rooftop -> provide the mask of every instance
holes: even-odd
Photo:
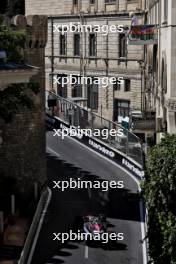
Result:
[[[33,75],[37,74],[39,69],[40,68],[29,65],[23,64],[19,64],[8,62],[8,63],[1,61],[0,64],[0,90],[4,90],[9,84],[20,83],[28,83]]]

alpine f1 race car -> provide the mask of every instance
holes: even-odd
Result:
[[[83,232],[86,234],[91,234],[93,236],[98,234],[102,234],[106,232],[107,232],[107,224],[106,217],[103,215],[96,216],[90,215],[86,216],[84,216],[83,219],[84,223],[83,224]]]

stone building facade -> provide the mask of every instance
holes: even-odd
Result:
[[[52,1],[26,0],[26,14],[43,14],[48,16],[48,41],[45,53],[46,59],[46,89],[53,89],[60,95],[71,99],[82,104],[86,102],[87,107],[98,113],[100,115],[108,119],[121,122],[122,117],[129,116],[132,111],[141,111],[143,73],[142,73],[141,64],[144,58],[144,46],[131,46],[127,44],[127,38],[128,30],[131,25],[131,13],[135,14],[138,25],[144,23],[145,0],[132,1],[126,0],[100,0],[90,1],[82,0],[74,1],[70,0],[64,1]],[[67,86],[62,87],[57,83],[53,81],[56,77],[71,76],[69,75],[88,77],[109,77],[124,77],[124,82],[120,85],[109,84],[106,88],[100,84],[91,86],[86,84],[81,85],[71,85],[69,82]],[[78,27],[78,25],[90,26],[94,29],[96,24],[101,27],[105,26],[119,25],[123,25],[123,32],[111,32],[107,35],[93,31],[81,32],[68,30],[68,32],[63,34],[55,29],[63,28],[71,25]]]
[[[156,45],[148,47],[147,52],[147,61],[148,73],[147,77],[150,83],[149,87],[149,96],[147,99],[147,104],[150,109],[154,109],[156,112],[156,125],[157,141],[159,142],[164,132],[172,133],[176,133],[176,85],[175,87],[176,79],[176,32],[175,28],[176,22],[176,2],[173,0],[148,0],[148,23],[158,25],[158,42]]]
[[[38,186],[38,191],[42,189],[42,187],[46,182],[46,168],[45,145],[45,88],[44,53],[47,35],[47,18],[40,16],[33,16],[25,17],[20,15],[13,18],[12,20],[6,19],[6,23],[14,29],[26,29],[26,37],[25,46],[23,51],[25,62],[27,64],[23,64],[0,62],[0,92],[6,91],[10,85],[24,84],[24,92],[32,100],[34,107],[30,108],[23,107],[14,114],[12,119],[10,122],[0,117],[0,182],[1,194],[2,196],[3,180],[11,185],[6,184],[6,188],[18,194],[22,194],[24,197],[34,193],[34,186]],[[38,83],[39,92],[36,94],[29,89],[25,85],[32,81]],[[4,103],[3,98],[1,98],[1,103]],[[6,195],[8,191],[4,189]],[[40,28],[42,23],[42,31]]]

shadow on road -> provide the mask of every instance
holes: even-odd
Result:
[[[97,215],[100,214],[105,214],[107,218],[116,219],[121,219],[135,221],[140,221],[139,210],[139,199],[138,194],[131,193],[128,189],[109,189],[106,193],[99,189],[91,189],[89,193],[87,189],[68,189],[63,192],[58,189],[53,189],[53,181],[58,181],[69,180],[70,178],[93,181],[97,180],[101,182],[107,179],[103,179],[98,176],[99,175],[93,174],[63,160],[49,154],[47,154],[48,181],[48,185],[51,189],[53,193],[51,202],[49,206],[39,238],[37,242],[37,246],[34,254],[33,263],[38,264],[51,263],[51,258],[53,263],[64,263],[63,257],[70,257],[72,254],[72,250],[77,250],[80,244],[86,243],[84,242],[74,242],[62,244],[58,241],[53,241],[53,233],[59,233],[68,232],[72,229],[79,228],[81,227],[76,226],[77,218],[89,214]],[[105,245],[101,243],[89,245],[89,247],[100,248],[104,250],[114,251],[117,250],[127,250],[127,245],[121,243],[109,244]],[[114,228],[114,224],[109,223],[109,228]],[[57,255],[57,261],[52,258]]]

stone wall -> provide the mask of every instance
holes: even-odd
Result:
[[[118,0],[110,4],[105,3],[105,0],[97,0],[94,5],[91,5],[89,0],[79,0],[77,6],[73,5],[73,0],[58,1],[54,0],[50,1],[30,0],[26,0],[26,14],[45,14],[54,17],[48,19],[48,40],[46,50],[46,89],[51,89],[51,75],[63,74],[70,75],[70,74],[79,75],[81,70],[83,73],[83,66],[85,76],[107,76],[117,77],[122,76],[126,79],[131,79],[131,92],[119,92],[113,93],[113,87],[109,86],[107,92],[105,88],[99,87],[99,106],[98,113],[111,120],[113,119],[114,105],[114,98],[130,101],[130,106],[131,110],[141,110],[141,69],[138,61],[144,59],[144,51],[142,46],[128,46],[127,51],[127,58],[128,62],[120,62],[115,58],[119,59],[119,34],[109,34],[108,37],[97,34],[97,59],[93,60],[86,60],[82,61],[79,57],[73,56],[73,39],[74,33],[68,32],[67,35],[67,54],[63,58],[59,56],[59,33],[57,32],[52,33],[53,29],[51,28],[53,19],[53,24],[68,25],[69,22],[93,25],[97,24],[101,26],[106,24],[111,25],[118,25],[131,26],[131,19],[130,12],[135,12],[138,20],[138,24],[144,24],[144,18],[142,12],[145,8],[145,0],[128,1],[126,0]],[[84,54],[84,58],[89,56],[89,34],[87,33],[81,35],[81,53]],[[68,84],[67,94],[69,98],[71,95],[71,87]],[[87,92],[83,91],[83,98]],[[106,64],[107,60],[108,58],[108,70]],[[57,93],[57,86],[55,86],[55,90]]]
[[[95,1],[95,5],[91,5],[89,0],[78,0],[78,5],[73,5],[73,1],[71,0],[54,0],[50,1],[46,0],[26,0],[26,13],[27,15],[31,14],[48,15],[74,14],[78,13],[82,11],[86,13],[109,12],[119,12],[128,11],[126,12],[144,10],[144,6],[145,0],[127,1],[129,0],[118,0],[114,3],[109,4],[104,2],[106,1],[104,0],[97,0]]]
[[[78,57],[74,56],[73,52],[74,42],[74,33],[67,31],[67,52],[66,56],[59,56],[59,46],[60,44],[59,39],[60,33],[55,31],[52,35],[51,18],[48,21],[48,40],[45,53],[46,59],[46,89],[51,89],[51,85],[52,63],[51,59],[52,55],[52,36],[53,38],[53,73],[55,77],[59,74],[74,75],[79,75],[83,70],[82,65],[84,65],[84,76],[105,77],[105,76],[112,77],[121,77],[131,80],[131,88],[129,92],[124,92],[123,84],[120,91],[113,92],[113,86],[109,85],[106,89],[99,85],[99,101],[98,114],[108,119],[113,120],[114,105],[113,103],[114,99],[125,100],[130,102],[131,111],[141,109],[141,70],[139,61],[144,59],[144,51],[142,46],[132,46],[128,45],[127,52],[126,62],[118,60],[119,58],[119,33],[109,33],[108,37],[98,33],[96,41],[97,45],[97,50],[96,59],[89,59],[89,32],[81,35],[81,51],[84,57],[83,61]],[[94,17],[90,16],[86,16],[84,21],[85,25],[96,25],[103,26],[106,22],[109,25],[122,25],[125,27],[130,26],[131,20],[130,16],[107,16],[105,14],[102,16],[98,16]],[[61,26],[70,24],[67,23],[74,23],[76,24],[80,22],[79,18],[69,17],[70,16],[64,18],[60,17],[53,18],[53,27],[59,25]],[[71,97],[71,85],[68,83],[67,92],[68,97]],[[139,24],[142,24],[143,17],[139,15],[138,18]],[[57,84],[55,84],[54,88],[57,94]],[[87,91],[83,91],[82,94],[85,95]],[[106,63],[108,58],[108,68]]]
[[[157,66],[157,73],[158,79],[155,83],[153,96],[154,100],[154,108],[156,112],[157,139],[158,143],[162,137],[164,132],[172,133],[176,133],[176,91],[175,87],[176,77],[176,32],[174,27],[172,27],[176,22],[176,3],[174,0],[166,1],[165,4],[167,4],[167,8],[164,7],[164,1],[158,0],[160,1],[148,0],[148,4],[150,8],[148,14],[148,23],[153,24],[159,24],[160,26],[158,32],[159,37],[157,47],[157,55],[155,59],[155,63]],[[152,62],[154,57],[154,50],[152,46],[147,49],[147,55],[148,59],[147,63],[152,66]],[[151,76],[147,76],[148,79]]]

